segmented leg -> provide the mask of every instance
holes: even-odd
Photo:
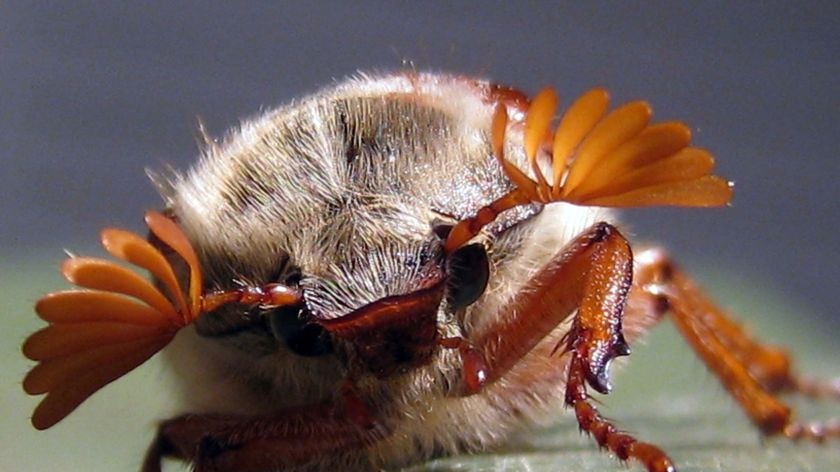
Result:
[[[385,434],[380,427],[368,427],[358,424],[352,414],[338,414],[333,404],[322,404],[288,410],[270,417],[241,417],[229,415],[186,415],[166,421],[160,425],[156,438],[146,456],[142,472],[160,472],[162,457],[171,456],[193,462],[195,472],[263,472],[269,470],[282,470],[290,466],[306,464],[314,459],[340,455],[337,453],[360,449],[382,438]]]
[[[572,329],[575,335],[568,337],[572,347],[584,357],[586,380],[596,389],[605,393],[609,390],[607,371],[609,363],[614,357],[628,354],[628,349],[621,330],[621,313],[632,279],[632,257],[629,246],[617,229],[606,223],[598,223],[579,236],[541,270],[501,311],[509,315],[496,324],[483,329],[480,337],[471,339],[475,347],[487,360],[487,383],[491,383],[503,375],[577,309],[578,315]]]
[[[570,363],[566,389],[566,403],[574,409],[580,428],[593,436],[600,446],[609,450],[622,460],[633,458],[643,464],[649,472],[672,472],[676,470],[672,462],[665,452],[651,444],[638,441],[631,435],[620,431],[611,423],[604,419],[589,399],[585,386],[583,360],[578,354],[574,354]]]
[[[599,223],[573,241],[532,279],[503,311],[511,315],[483,330],[481,336],[472,340],[475,347],[487,360],[485,375],[487,386],[502,377],[562,322],[577,310],[571,330],[558,348],[571,352],[567,381],[566,402],[575,412],[581,429],[593,435],[598,443],[622,459],[633,459],[642,463],[651,472],[658,472],[675,470],[672,462],[662,450],[619,431],[613,425],[602,418],[591,402],[586,391],[586,383],[604,393],[609,392],[608,371],[609,363],[615,357],[629,353],[622,332],[622,316],[633,274],[631,250],[626,240],[615,228],[605,223]]]
[[[677,328],[689,344],[738,403],[755,425],[766,435],[783,435],[793,439],[810,439],[820,441],[828,437],[840,437],[840,421],[835,420],[823,423],[800,424],[794,421],[791,408],[777,398],[777,394],[783,392],[797,392],[807,396],[840,397],[840,385],[836,382],[821,382],[797,376],[792,370],[789,356],[784,350],[762,344],[750,338],[742,328],[711,302],[693,282],[669,260],[663,251],[653,249],[642,252],[637,258],[636,282],[642,289],[642,294],[656,299],[661,312],[670,314]]]

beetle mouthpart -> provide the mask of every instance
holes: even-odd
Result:
[[[305,306],[301,299],[301,303],[291,304],[271,309],[264,312],[268,325],[274,338],[283,343],[293,352],[304,357],[315,357],[328,354],[333,352],[332,340],[322,326],[309,320],[310,316],[306,312]]]
[[[353,345],[360,360],[368,370],[380,377],[392,375],[405,366],[421,365],[429,360],[435,349],[438,337],[437,324],[437,315],[445,290],[445,278],[431,286],[405,295],[387,297],[364,306],[343,317],[315,321],[331,334]]]

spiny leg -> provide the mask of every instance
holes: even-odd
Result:
[[[250,417],[230,415],[186,415],[166,421],[160,425],[157,435],[144,460],[142,472],[160,472],[163,457],[170,456],[193,462],[195,472],[263,472],[267,470],[278,470],[307,463],[317,458],[337,456],[362,448],[387,435],[381,426],[372,427],[360,425],[356,420],[354,412],[344,413],[330,402],[288,410],[267,417]]]
[[[491,383],[502,376],[576,310],[582,307],[572,329],[576,332],[574,343],[586,360],[586,380],[594,387],[605,394],[608,390],[607,375],[608,364],[613,358],[627,353],[627,346],[621,331],[621,314],[626,294],[632,279],[632,258],[629,247],[616,228],[606,223],[598,223],[572,241],[547,264],[499,311],[506,315],[493,325],[483,328],[479,336],[470,338],[475,349],[483,354],[487,363],[487,383]],[[594,312],[599,309],[611,314],[606,318]],[[602,294],[595,287],[603,287]],[[591,341],[588,345],[583,339]]]
[[[659,448],[651,444],[639,441],[631,435],[620,431],[611,423],[603,418],[590,400],[585,385],[583,359],[574,353],[569,366],[569,372],[566,387],[566,403],[574,409],[576,417],[581,429],[592,435],[600,446],[609,450],[622,460],[633,458],[645,465],[649,472],[672,472],[677,470],[666,453]]]
[[[792,389],[795,381],[791,375],[789,357],[783,349],[761,344],[751,339],[739,324],[723,314],[707,299],[701,297],[700,290],[690,281],[680,274],[683,279],[682,288],[696,295],[691,297],[697,307],[702,307],[696,314],[696,319],[704,325],[718,342],[747,367],[752,377],[768,390],[773,392]],[[636,259],[637,267],[635,278],[642,287],[643,296],[653,297],[658,300],[660,315],[666,313],[669,306],[668,296],[678,296],[670,285],[674,282],[674,267],[662,249],[648,249],[639,254]]]
[[[537,274],[501,311],[510,315],[482,331],[481,335],[471,340],[477,351],[483,353],[487,361],[485,386],[499,379],[514,366],[561,323],[577,310],[571,330],[558,347],[571,352],[567,383],[566,402],[575,412],[581,429],[593,435],[599,444],[623,459],[636,459],[652,472],[675,470],[672,462],[662,450],[650,444],[640,442],[630,435],[619,431],[600,416],[588,397],[586,383],[604,393],[609,392],[608,369],[611,359],[629,352],[622,333],[622,315],[632,279],[632,254],[627,241],[613,226],[600,222],[575,239]]]
[[[800,424],[794,421],[791,408],[777,398],[777,393],[789,391],[816,397],[840,397],[840,385],[836,382],[821,382],[800,377],[793,372],[789,356],[784,350],[762,344],[750,338],[743,329],[710,301],[694,282],[675,266],[662,250],[650,249],[637,256],[636,281],[645,295],[657,299],[661,312],[669,312],[677,328],[696,353],[717,377],[757,427],[766,435],[780,434],[793,439],[805,438],[820,441],[828,437],[840,437],[840,421],[834,420],[823,423]]]

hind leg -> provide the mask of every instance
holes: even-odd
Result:
[[[642,252],[636,256],[635,283],[639,289],[636,296],[657,307],[658,315],[668,314],[689,345],[719,380],[755,425],[766,435],[782,435],[794,439],[805,438],[820,441],[828,437],[840,437],[840,423],[836,420],[820,423],[801,424],[795,421],[791,408],[779,399],[778,394],[786,392],[797,393],[812,397],[829,397],[840,398],[840,382],[823,382],[799,376],[793,371],[790,357],[783,349],[763,344],[751,338],[744,329],[710,301],[697,285],[672,263],[663,250],[651,249]]]

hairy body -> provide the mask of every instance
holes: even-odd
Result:
[[[339,316],[385,296],[407,293],[416,281],[404,255],[417,257],[441,243],[432,230],[437,223],[458,221],[511,190],[492,153],[489,128],[494,106],[488,84],[439,75],[364,77],[247,122],[225,142],[207,147],[207,155],[190,173],[174,181],[166,200],[198,251],[211,288],[228,288],[235,279],[259,285],[283,280],[291,274],[305,273],[302,283],[327,292],[310,295],[329,316]],[[501,381],[471,397],[452,395],[461,383],[461,359],[456,350],[438,349],[428,364],[382,380],[369,373],[355,380],[360,400],[376,407],[378,420],[392,432],[387,439],[337,460],[379,466],[407,463],[434,454],[481,449],[500,442],[512,430],[557,416],[562,407],[566,361],[549,353],[569,329],[568,323],[561,325]],[[319,357],[296,356],[261,323],[249,324],[242,307],[232,306],[202,317],[194,329],[186,329],[166,352],[184,386],[185,412],[256,414],[333,399],[348,374],[340,351]],[[470,307],[452,312],[444,303],[437,315],[439,330],[449,336],[475,337],[489,323],[508,315],[500,310],[536,272],[581,232],[596,222],[613,220],[605,209],[559,204],[546,207],[534,206],[507,213],[480,236],[490,256],[490,283],[482,296]],[[520,137],[509,142],[511,159],[524,163]]]
[[[266,472],[280,470],[376,470],[395,467],[438,455],[481,450],[497,445],[517,429],[553,421],[564,406],[572,410],[580,428],[620,459],[639,461],[650,472],[674,472],[674,464],[664,451],[623,432],[599,414],[587,391],[610,392],[609,366],[650,326],[668,314],[686,341],[762,433],[817,441],[840,436],[840,422],[799,424],[779,393],[840,397],[840,386],[796,376],[786,351],[754,341],[698,288],[660,249],[633,251],[607,208],[654,206],[709,207],[729,203],[732,184],[713,174],[714,160],[707,151],[690,146],[691,132],[682,122],[651,123],[651,106],[638,100],[608,112],[608,92],[596,87],[576,99],[551,130],[557,99],[552,89],[543,90],[531,100],[515,90],[472,79],[438,74],[401,73],[357,77],[247,122],[221,142],[206,139],[203,158],[187,173],[157,180],[166,203],[165,213],[147,212],[149,239],[112,227],[102,231],[102,244],[111,255],[152,272],[158,286],[107,260],[72,257],[61,266],[65,278],[84,289],[47,293],[35,309],[50,325],[26,339],[23,354],[40,362],[23,380],[29,394],[47,394],[32,416],[34,427],[46,430],[74,410],[84,399],[163,349],[181,387],[177,416],[161,423],[143,466],[144,472],[159,472],[165,455],[184,459],[201,472]]]

